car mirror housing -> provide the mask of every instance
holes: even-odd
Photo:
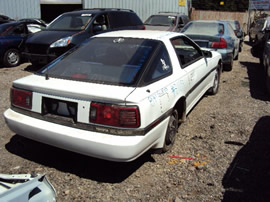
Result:
[[[212,52],[211,51],[203,50],[203,53],[206,58],[212,58]]]
[[[95,25],[93,28],[94,33],[95,32],[99,32],[102,31],[102,26],[100,25]]]
[[[237,32],[236,36],[239,38],[242,37],[242,33],[241,32]]]

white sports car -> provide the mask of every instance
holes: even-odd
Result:
[[[168,151],[174,143],[179,123],[183,122],[192,108],[206,92],[216,94],[218,90],[220,76],[222,69],[221,55],[216,51],[203,50],[189,38],[179,33],[156,31],[117,31],[101,34],[93,37],[80,46],[64,54],[37,73],[14,81],[11,90],[11,107],[5,111],[4,116],[7,124],[11,130],[20,135],[37,141],[90,156],[107,160],[125,162],[134,160],[151,148],[160,149],[164,152]]]

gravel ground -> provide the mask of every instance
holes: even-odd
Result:
[[[174,147],[170,152],[163,154],[154,154],[149,152],[133,162],[127,163],[115,163],[84,156],[35,142],[19,136],[10,131],[5,123],[2,115],[0,119],[0,173],[12,174],[23,173],[45,173],[57,192],[57,201],[64,201],[179,201],[269,201],[270,195],[269,189],[270,185],[270,118],[269,97],[264,86],[262,70],[259,65],[259,60],[250,55],[250,45],[245,43],[238,60],[234,62],[233,71],[222,73],[219,93],[215,96],[205,96],[190,113],[185,123],[180,126],[179,131]],[[0,67],[0,90],[1,94],[0,101],[0,112],[3,113],[9,106],[9,89],[13,80],[32,73],[34,69],[28,64],[22,64],[21,66],[13,68]],[[187,159],[170,157],[169,155],[188,158]]]

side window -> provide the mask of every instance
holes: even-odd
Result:
[[[93,24],[94,28],[95,31],[95,26],[97,31],[97,32],[106,31],[108,29],[109,29],[108,21],[107,16],[106,14],[102,14],[102,15],[97,16]]]
[[[112,28],[116,29],[117,28],[127,27],[132,26],[142,25],[143,24],[139,18],[135,13],[123,12],[111,12],[109,15],[109,21],[111,24]]]
[[[231,25],[229,23],[228,25],[228,29],[230,36],[236,36],[236,35]]]
[[[201,51],[192,41],[185,37],[181,37],[179,38],[175,38],[171,40],[171,42],[175,50],[182,68],[185,68],[187,65],[192,63],[196,61],[202,57],[203,55]]]
[[[155,57],[147,73],[146,74],[144,81],[145,83],[149,83],[153,81],[155,81],[161,78],[163,78],[172,74],[172,67],[168,52],[167,51],[166,47],[163,45],[162,45],[159,50],[158,54]]]
[[[180,16],[179,19],[179,23],[180,25],[184,24],[183,17]]]
[[[12,29],[10,34],[13,35],[18,35],[25,34],[25,28],[24,24],[19,24],[21,25],[16,26],[13,30]]]

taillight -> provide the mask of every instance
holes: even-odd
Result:
[[[212,42],[211,47],[212,48],[218,49],[222,49],[227,48],[227,43],[225,39],[221,37],[219,42]]]
[[[138,25],[138,29],[145,30],[146,29],[145,25]]]
[[[100,124],[113,126],[120,127],[130,127],[135,128],[140,126],[139,114],[139,110],[138,107],[131,107],[112,105],[100,103],[91,103],[90,116],[90,122]]]
[[[33,108],[32,107],[32,92],[30,91],[20,90],[22,89],[11,88],[11,104],[15,106],[24,108],[29,109]]]

